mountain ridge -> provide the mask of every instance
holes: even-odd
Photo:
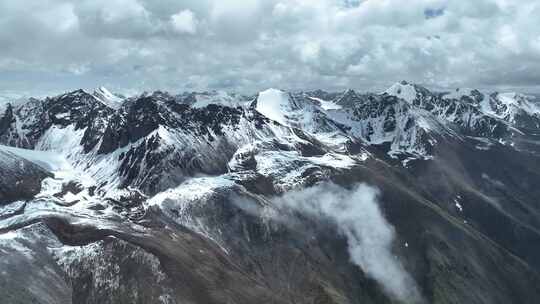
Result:
[[[60,289],[46,292],[29,285],[0,292],[3,296],[64,299],[70,293],[75,300],[90,303],[180,303],[250,303],[261,300],[276,303],[312,303],[451,303],[456,299],[469,303],[534,303],[540,291],[540,207],[536,201],[540,179],[540,116],[532,100],[519,94],[485,94],[471,89],[468,94],[432,92],[420,86],[401,81],[382,93],[329,92],[289,92],[273,89],[249,96],[211,92],[176,94],[158,91],[124,99],[102,88],[98,93],[81,90],[7,107],[0,117],[0,144],[11,147],[0,148],[0,174],[14,178],[0,178],[0,249],[10,266],[8,274],[24,278],[20,265],[48,265],[54,272],[31,283],[36,285],[50,277]],[[378,264],[377,255],[395,257],[391,277]],[[145,277],[152,277],[156,283],[143,284]],[[17,185],[23,191],[7,192]],[[133,259],[124,257],[134,251]]]

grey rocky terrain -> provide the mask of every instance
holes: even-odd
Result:
[[[0,303],[538,303],[540,291],[540,107],[532,96],[514,93],[489,93],[472,90],[435,92],[418,85],[400,81],[382,93],[338,92],[288,92],[272,89],[250,96],[213,92],[174,94],[155,92],[127,98],[100,88],[93,92],[81,90],[6,106],[0,120]]]

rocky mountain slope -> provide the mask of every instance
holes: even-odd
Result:
[[[0,117],[0,296],[5,303],[536,303],[540,296],[540,180],[540,106],[529,96],[513,93],[483,93],[477,90],[462,89],[451,92],[434,92],[415,84],[400,82],[381,93],[340,92],[286,92],[272,88],[252,96],[214,92],[171,94],[160,91],[127,98],[100,88],[92,92],[82,90],[5,106]]]

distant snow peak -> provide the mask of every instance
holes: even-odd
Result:
[[[513,106],[517,107],[521,109],[530,114],[540,113],[540,108],[535,104],[529,101],[528,96],[514,92],[509,92],[507,93],[498,93],[497,98],[500,102],[508,107]]]
[[[457,88],[453,90],[452,90],[444,95],[443,99],[461,99],[462,97],[469,96],[473,95],[473,92],[477,90],[470,88]]]
[[[320,98],[314,97],[308,97],[312,100],[318,103],[322,109],[327,110],[338,110],[342,108],[342,106],[335,103],[336,102],[324,100]]]
[[[11,93],[3,94],[4,93],[0,94],[0,116],[6,109],[9,103],[12,107],[16,107],[25,103],[30,99],[24,95],[20,94]]]
[[[483,113],[514,124],[518,123],[519,117],[520,116],[524,115],[532,117],[540,117],[540,106],[534,103],[528,96],[512,92],[508,93],[494,93],[488,96],[485,96],[480,103],[480,109]]]
[[[195,101],[192,105],[192,107],[197,108],[203,108],[211,104],[227,106],[233,107],[242,105],[240,101],[234,94],[231,94],[224,91],[213,91],[209,92],[206,92],[193,94]]]
[[[408,102],[409,103],[413,103],[417,96],[417,91],[414,85],[409,83],[405,81],[401,81],[403,82],[396,83],[386,90],[384,93],[388,93],[386,94],[397,97],[402,99]]]
[[[119,108],[124,100],[124,98],[116,94],[112,93],[106,88],[102,86],[98,87],[98,89],[97,87],[91,95],[106,105],[110,107],[115,109]]]
[[[96,91],[101,93],[105,95],[106,96],[110,96],[110,97],[114,96],[108,89],[103,86],[101,86],[97,88]]]

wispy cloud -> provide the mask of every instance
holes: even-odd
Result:
[[[349,190],[337,186],[333,184],[322,184],[317,186],[300,190],[289,192],[273,200],[274,204],[281,208],[290,208],[307,215],[331,220],[335,223],[339,231],[347,238],[349,254],[352,262],[357,265],[370,277],[376,280],[391,297],[411,303],[422,302],[422,298],[414,280],[405,270],[399,259],[395,257],[391,250],[392,244],[395,239],[395,232],[393,227],[384,217],[379,207],[378,202],[379,191],[375,188],[364,184],[360,184]]]

